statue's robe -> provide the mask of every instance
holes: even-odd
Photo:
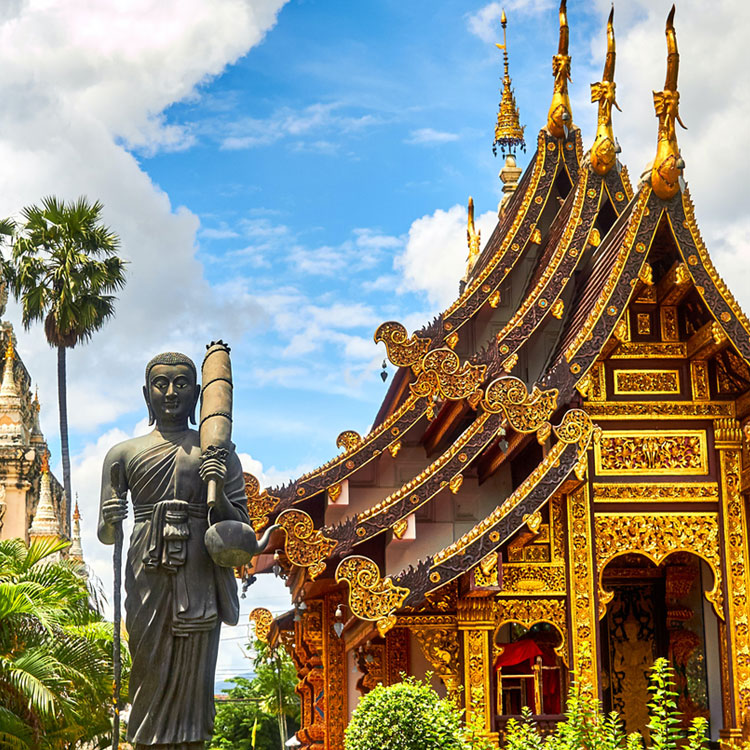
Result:
[[[132,663],[130,682],[131,713],[128,722],[128,739],[139,748],[171,750],[200,750],[212,736],[214,717],[214,680],[221,622],[236,624],[240,613],[234,570],[215,566],[204,546],[204,535],[208,527],[206,488],[198,473],[200,454],[198,434],[193,429],[153,444],[153,440],[127,462],[125,473],[134,508],[135,522],[127,557],[125,580],[126,598],[126,624]],[[242,470],[235,452],[231,453],[224,487],[228,500],[248,518]]]

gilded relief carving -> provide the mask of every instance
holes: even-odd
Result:
[[[261,491],[259,482],[256,477],[249,473],[244,473],[246,499],[249,518],[255,532],[260,532],[267,524],[269,520],[269,516],[275,509],[280,501],[280,499],[269,495],[265,490]]]
[[[459,667],[459,649],[458,632],[454,625],[453,627],[414,627],[413,631],[427,660],[433,667],[436,673],[445,686],[449,697],[457,706],[461,706],[461,677]]]
[[[503,567],[503,580],[502,590],[498,595],[503,596],[526,594],[555,594],[564,595],[566,591],[566,578],[564,565],[539,563],[535,564],[518,564],[506,563]]]
[[[485,375],[486,365],[476,365],[466,362],[462,365],[457,354],[447,347],[431,351],[422,359],[421,370],[416,381],[410,387],[413,394],[419,396],[428,396],[436,394],[448,399],[455,400],[463,398],[469,398],[474,394],[478,394]]]
[[[535,386],[530,394],[525,384],[516,377],[503,377],[495,380],[487,387],[483,403],[485,410],[494,413],[502,411],[510,424],[516,431],[524,433],[532,433],[540,429],[548,420],[557,407],[558,389],[552,389],[543,392]]]
[[[591,542],[592,534],[590,514],[591,512],[588,485],[585,484],[568,497],[568,538],[570,562],[570,596],[573,657],[573,665],[575,675],[583,689],[596,695],[599,677],[598,670],[596,641],[598,625],[595,608],[594,567]]]
[[[326,564],[326,559],[336,546],[336,541],[325,537],[320,530],[316,530],[311,517],[303,511],[290,509],[283,512],[277,517],[276,522],[285,532],[284,550],[288,559],[295,565],[308,568],[311,578],[315,578],[325,570]]]
[[[662,483],[644,482],[642,483],[623,483],[611,484],[597,483],[593,484],[594,499],[595,503],[606,502],[640,502],[717,502],[719,497],[718,485],[712,482],[690,483]]]
[[[464,631],[464,665],[466,692],[466,722],[480,732],[486,732],[490,730],[490,686],[489,681],[490,667],[488,630],[483,630],[472,629]]]
[[[594,447],[596,473],[600,475],[628,474],[632,475],[649,474],[658,471],[675,474],[706,474],[708,470],[708,458],[705,432],[701,430],[630,430],[626,431],[604,431],[599,442]]]
[[[494,602],[496,629],[507,623],[516,622],[528,628],[537,623],[545,622],[554,626],[561,636],[561,644],[555,648],[556,653],[562,658],[566,665],[570,664],[568,654],[567,622],[566,607],[564,599],[542,598],[538,599],[523,598],[519,599],[504,599]]]
[[[614,595],[601,589],[602,572],[609,562],[620,555],[628,553],[642,554],[658,566],[672,553],[682,551],[697,555],[708,563],[714,575],[714,586],[705,596],[713,604],[717,617],[724,619],[718,517],[716,513],[665,513],[636,514],[604,513],[595,515],[595,536],[596,568],[599,573],[599,588],[600,618],[606,613],[606,605]]]
[[[259,607],[252,610],[249,614],[249,620],[255,623],[255,635],[258,640],[264,643],[268,643],[268,638],[271,625],[273,621],[273,615],[268,609]]]
[[[614,394],[619,395],[635,395],[640,394],[663,395],[680,393],[680,379],[678,370],[614,370]]]
[[[734,417],[734,402],[689,402],[667,401],[615,401],[613,402],[586,402],[586,411],[592,418],[605,419],[637,419],[648,418],[693,419],[697,418]]]
[[[710,394],[708,376],[708,367],[706,361],[696,360],[692,360],[690,364],[691,381],[692,393],[693,399],[701,401],[708,401],[710,398]]]
[[[415,335],[410,338],[404,326],[397,322],[390,321],[380,325],[373,336],[376,343],[383,341],[386,347],[388,359],[395,367],[409,367],[417,365],[427,352],[431,343],[431,339]]]

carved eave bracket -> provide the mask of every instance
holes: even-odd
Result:
[[[307,568],[313,580],[325,570],[327,558],[337,545],[336,541],[328,538],[319,530],[315,530],[312,518],[302,510],[296,509],[287,509],[277,517],[276,522],[285,533],[284,551],[289,561],[297,566]]]
[[[257,639],[263,643],[269,644],[269,635],[273,619],[272,613],[267,608],[257,607],[252,610],[249,615],[249,620],[255,624],[255,635]]]

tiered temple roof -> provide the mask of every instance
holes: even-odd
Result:
[[[494,724],[487,698],[471,694],[474,676],[489,695],[489,643],[476,636],[484,671],[469,672],[473,634],[513,621],[529,627],[545,621],[562,636],[556,652],[586,686],[599,684],[597,606],[602,617],[613,595],[601,589],[604,566],[617,554],[642,554],[658,566],[675,549],[696,554],[709,565],[715,580],[707,597],[728,629],[734,617],[747,618],[748,563],[739,488],[750,486],[732,463],[750,415],[750,324],[714,267],[697,227],[676,136],[679,57],[671,10],[667,23],[667,74],[664,89],[653,94],[658,124],[656,159],[634,192],[611,124],[615,97],[615,43],[612,13],[607,24],[608,47],[602,80],[591,85],[591,101],[598,104],[596,136],[585,156],[567,91],[571,63],[566,6],[562,0],[558,54],[553,57],[554,90],[546,126],[539,132],[536,150],[484,248],[479,253],[471,215],[468,232],[470,261],[457,301],[411,337],[399,322],[385,322],[375,333],[397,370],[370,433],[343,432],[336,443],[343,451],[326,464],[283,487],[263,491],[248,477],[248,507],[257,530],[274,520],[280,527],[273,544],[295,601],[323,607],[323,667],[329,691],[340,676],[331,656],[381,639],[387,652],[400,628],[420,625],[416,637],[450,694],[460,685],[458,631],[463,631],[467,718],[490,732]],[[315,665],[306,616],[293,641],[284,635],[295,623],[285,617],[270,626],[271,637],[289,644],[304,677]],[[724,727],[727,733],[750,721],[750,689],[727,675]],[[337,747],[341,708],[330,702],[324,730],[310,712],[302,718],[314,723],[299,735],[307,747]],[[735,631],[723,662],[749,677],[742,655],[750,646],[746,627]],[[641,498],[641,516],[592,508],[590,498]],[[344,600],[348,608],[341,647],[326,630],[335,620]],[[659,527],[665,543],[632,541],[649,526]],[[443,658],[427,642],[442,627]],[[713,542],[697,541],[695,528],[713,528]],[[722,566],[732,559],[739,565],[722,585]],[[735,535],[719,550],[718,525]],[[717,498],[712,506],[690,504],[703,494]],[[506,56],[504,94],[511,91]]]

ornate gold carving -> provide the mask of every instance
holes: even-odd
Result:
[[[677,308],[674,306],[662,306],[660,309],[660,318],[661,336],[664,342],[679,341],[679,333],[677,313]]]
[[[559,297],[552,306],[550,313],[555,318],[559,320],[562,318],[564,311],[564,304],[563,300]]]
[[[642,483],[593,484],[594,502],[641,502],[718,502],[718,484],[711,482],[689,483],[662,483],[644,482]]]
[[[431,351],[422,359],[421,370],[417,379],[410,387],[413,393],[418,396],[429,396],[433,394],[438,394],[444,398],[455,400],[469,397],[477,391],[483,382],[486,369],[486,365],[473,365],[466,361],[461,367],[459,356],[450,349],[442,348]]]
[[[723,604],[718,514],[714,513],[671,513],[665,512],[644,514],[596,513],[595,520],[596,567],[599,572],[600,600],[600,618],[605,614],[607,604],[615,594],[603,591],[601,581],[604,570],[608,563],[617,556],[629,553],[637,553],[645,556],[659,566],[671,553],[683,551],[697,555],[708,563],[714,575],[714,585],[711,591],[706,593],[706,598],[713,604],[716,614],[723,620]]]
[[[483,558],[475,568],[473,572],[474,580],[474,585],[478,587],[499,587],[498,553],[493,552]]]
[[[394,536],[399,540],[403,538],[407,530],[408,526],[408,519],[404,518],[397,521],[393,524],[392,529]]]
[[[683,342],[630,342],[625,344],[621,344],[611,356],[612,359],[668,359],[673,358],[684,359],[687,355],[687,345]]]
[[[691,381],[692,393],[693,399],[701,401],[708,401],[710,398],[710,394],[708,376],[708,367],[706,361],[696,360],[691,360],[690,365]]]
[[[327,491],[330,502],[337,503],[338,498],[342,495],[343,487],[342,483],[338,483],[330,486]]]
[[[336,446],[341,449],[345,449],[347,452],[352,451],[358,447],[362,443],[362,438],[359,433],[353,430],[345,430],[339,434],[336,440]]]
[[[503,412],[508,422],[516,431],[524,433],[531,433],[540,429],[547,421],[557,407],[558,389],[552,389],[542,392],[535,385],[530,395],[523,381],[513,377],[501,377],[491,382],[486,390],[482,404],[484,409],[493,413]]]
[[[336,635],[333,626],[336,620],[336,611],[340,603],[340,596],[336,591],[325,596],[324,610],[323,643],[323,658],[325,670],[325,687],[324,691],[325,707],[324,717],[326,728],[325,736],[327,748],[340,748],[344,746],[344,733],[347,717],[346,703],[347,691],[342,687],[346,685],[346,657],[344,641]]]
[[[463,483],[463,476],[460,474],[456,474],[449,482],[449,488],[452,494],[457,494],[459,491]]]
[[[255,635],[258,640],[267,644],[271,625],[273,621],[273,615],[267,608],[257,607],[252,610],[249,615],[249,620],[255,623]]]
[[[614,9],[611,10],[607,26],[607,53],[602,81],[591,85],[591,102],[598,102],[597,130],[591,152],[591,165],[595,172],[602,177],[615,165],[617,148],[612,126],[612,106],[619,108],[615,96],[616,85],[614,81],[615,55],[615,40],[613,26],[613,15]]]
[[[389,631],[386,636],[386,661],[385,676],[387,685],[391,685],[401,681],[403,675],[408,674],[408,659],[409,633],[406,628],[396,627]]]
[[[250,473],[244,472],[245,487],[245,491],[248,513],[251,524],[256,533],[262,530],[267,524],[269,520],[269,516],[275,509],[280,501],[279,498],[268,495],[266,490],[261,491],[258,479]]]
[[[506,34],[507,19],[504,10],[501,15],[501,23],[503,30],[503,44],[495,45],[503,51],[504,63],[503,90],[495,130],[495,138],[493,144],[493,153],[496,153],[496,147],[500,145],[504,153],[514,153],[517,145],[525,146],[524,135],[524,127],[520,125],[519,113],[512,88],[509,74],[507,41]]]
[[[571,576],[570,585],[570,597],[573,657],[573,666],[576,678],[584,691],[597,696],[599,680],[596,643],[598,626],[595,609],[594,566],[592,554],[592,535],[588,484],[584,484],[568,498],[568,538]]]
[[[625,431],[604,431],[599,442],[594,447],[596,473],[600,475],[630,475],[651,474],[658,470],[673,474],[707,474],[708,468],[706,433],[702,430],[629,430]]]
[[[640,335],[649,335],[651,332],[651,315],[648,313],[637,313],[637,333]]]
[[[584,396],[593,401],[602,401],[606,400],[606,387],[605,372],[603,363],[597,362],[592,367],[588,375],[588,388]]]
[[[568,347],[564,354],[566,361],[570,362],[588,337],[607,306],[610,297],[617,285],[639,228],[642,216],[650,195],[650,189],[644,187],[640,192],[637,202],[630,216],[628,226],[622,241],[616,258],[610,270],[609,276],[603,286],[599,296],[590,313],[579,329],[573,341]]]
[[[379,684],[385,683],[385,644],[374,644],[369,641],[365,645],[360,647],[354,654],[357,666],[362,676],[356,683],[357,690],[363,695],[367,694],[371,690]]]
[[[542,241],[542,237],[541,232],[539,228],[535,228],[530,237],[530,242],[539,245]]]
[[[729,638],[729,657],[732,663],[735,716],[734,727],[746,727],[750,714],[750,635],[748,619],[748,597],[750,586],[748,579],[750,568],[748,561],[748,529],[745,502],[741,492],[740,475],[741,469],[740,450],[721,450],[722,512],[722,523],[727,559],[727,609],[728,617],[726,628]]]
[[[392,458],[396,458],[396,457],[402,446],[402,442],[400,440],[387,447],[390,453]]]
[[[315,529],[312,519],[306,512],[296,509],[287,509],[277,517],[276,522],[285,532],[284,550],[287,557],[294,565],[308,568],[312,580],[324,571],[326,566],[326,559],[337,545],[336,541],[328,538],[319,530]]]
[[[377,564],[366,557],[354,555],[343,559],[336,569],[335,577],[337,584],[346,581],[349,585],[349,606],[353,614],[360,619],[376,622],[379,633],[382,637],[396,624],[396,618],[393,612],[400,607],[409,593],[409,589],[394,585],[390,577],[382,578]]]
[[[614,394],[619,395],[634,395],[643,393],[657,395],[680,394],[680,379],[678,370],[614,370]]]
[[[504,361],[502,366],[504,371],[509,374],[514,368],[518,361],[518,353],[513,353]]]
[[[395,367],[411,367],[417,365],[428,351],[431,339],[415,335],[409,339],[405,327],[398,322],[390,321],[380,325],[373,336],[376,343],[383,341],[386,347],[388,359]]]
[[[565,415],[560,425],[553,428],[559,440],[516,490],[479,523],[453,543],[436,554],[433,559],[433,564],[438,565],[463,551],[508,513],[539,483],[548,471],[560,461],[560,457],[567,444],[577,444],[579,456],[585,453],[594,433],[595,427],[586,413],[580,410],[570,410]],[[495,543],[499,542],[499,536],[493,538],[491,533],[489,539]]]
[[[651,266],[647,261],[642,266],[639,272],[639,280],[647,286],[653,286],[653,270]],[[650,315],[649,317],[649,330],[650,328]],[[650,333],[650,329],[649,331],[644,331],[644,333]]]
[[[521,564],[515,563],[504,563],[503,570],[502,590],[498,595],[502,597],[511,595],[528,594],[552,594],[565,595],[566,589],[566,581],[565,566],[560,564],[546,563]]]
[[[734,417],[734,402],[705,402],[640,401],[616,402],[586,402],[586,409],[592,418],[603,419],[622,419],[626,420],[635,419],[639,420],[645,417],[656,418],[685,419],[725,417]]]
[[[481,232],[475,228],[474,217],[474,204],[473,199],[470,195],[468,202],[467,235],[467,242],[469,251],[464,279],[468,278],[479,256],[480,252]],[[459,339],[455,332],[451,337],[455,337],[455,341]],[[449,344],[452,349],[454,345]]]
[[[717,418],[714,423],[714,441],[717,448],[739,448],[742,442],[742,431],[737,421],[731,418]]]
[[[448,697],[458,706],[460,705],[461,689],[461,680],[459,668],[459,653],[458,632],[455,627],[434,627],[413,625],[413,631],[427,660],[433,667],[448,691]]]
[[[547,131],[556,138],[565,139],[573,123],[570,103],[567,86],[570,76],[571,58],[568,53],[568,45],[569,33],[566,12],[566,0],[562,0],[560,7],[560,31],[558,53],[553,56],[552,65],[555,80],[552,100],[548,114]]]
[[[491,667],[489,649],[489,632],[485,629],[470,629],[464,631],[464,668],[466,692],[466,724],[481,732],[487,732],[491,731],[490,684],[489,678]]]
[[[628,343],[631,338],[630,333],[629,318],[627,314],[621,318],[614,327],[613,332],[614,338],[621,343]],[[616,308],[614,308],[614,313],[611,314],[616,314]]]
[[[684,165],[677,143],[675,128],[675,119],[684,127],[679,115],[679,93],[677,89],[677,77],[679,65],[679,57],[673,23],[674,6],[668,17],[666,28],[668,53],[666,82],[664,90],[653,93],[655,111],[659,121],[656,158],[651,169],[651,181],[652,187],[657,196],[665,200],[672,198],[680,189],[679,181]]]
[[[451,349],[455,349],[455,348],[459,341],[459,335],[456,331],[446,338],[446,342],[447,346]]]
[[[506,623],[515,622],[529,628],[536,623],[545,622],[554,626],[561,636],[562,642],[555,650],[565,663],[569,666],[567,627],[566,602],[562,599],[546,598],[541,599],[524,598],[520,599],[504,599],[494,602],[497,629]]]
[[[500,291],[496,290],[488,299],[489,304],[492,309],[497,308],[500,300]]]

